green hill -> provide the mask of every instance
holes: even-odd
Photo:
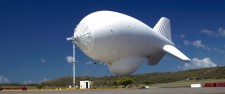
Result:
[[[208,68],[189,70],[185,71],[173,72],[162,72],[152,73],[136,74],[125,76],[116,77],[118,76],[104,77],[76,77],[76,81],[77,85],[79,85],[79,81],[84,80],[93,80],[96,87],[109,87],[118,85],[117,80],[123,77],[127,77],[132,78],[132,80],[134,85],[147,84],[154,84],[165,83],[181,81],[193,80],[212,79],[225,79],[225,67],[215,67],[213,68]],[[44,86],[63,87],[71,85],[72,81],[72,77],[65,77],[56,79],[46,81],[42,83]]]

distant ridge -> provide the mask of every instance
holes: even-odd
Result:
[[[133,84],[144,84],[146,83],[151,84],[164,83],[180,81],[185,80],[191,80],[196,79],[194,80],[209,79],[225,79],[225,68],[224,66],[222,67],[206,68],[189,70],[176,72],[158,72],[150,73],[136,74],[125,76],[115,77],[117,76],[107,77],[76,77],[76,82],[79,86],[79,81],[82,80],[93,80],[95,85],[98,86],[112,86],[116,85],[116,82],[119,78],[124,77],[129,77],[133,79]],[[71,85],[72,81],[72,77],[68,76],[69,77],[64,77],[51,80],[43,82],[44,85],[51,86],[67,86]]]

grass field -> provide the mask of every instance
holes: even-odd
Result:
[[[200,84],[204,85],[204,83],[217,82],[225,82],[225,79],[206,79],[204,80],[186,80],[174,82],[167,83],[151,84],[149,85],[151,89],[152,88],[167,87],[190,87],[191,84],[196,84],[200,83]],[[67,87],[43,87],[42,90],[74,90],[70,88],[70,89]],[[25,87],[29,89],[27,90],[33,90],[37,91],[35,90],[39,91],[39,89],[35,86],[27,86]],[[142,86],[146,86],[146,84],[141,84],[137,85],[133,84],[132,87],[129,88],[138,88]],[[116,89],[120,89],[123,87],[107,87],[103,88],[96,88],[99,89],[113,89],[118,88]],[[0,86],[3,88],[5,87],[10,88],[17,88],[21,86]]]
[[[190,86],[191,84],[195,84],[199,83],[203,85],[204,83],[217,82],[225,82],[225,79],[207,79],[203,80],[186,80],[174,82],[167,83],[153,84],[149,86],[154,87],[176,87],[179,86],[177,87],[182,86]]]

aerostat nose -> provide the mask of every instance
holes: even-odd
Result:
[[[88,51],[89,50],[91,45],[92,45],[93,41],[91,32],[87,25],[86,25],[82,23],[80,23],[80,25],[79,23],[75,29],[74,38],[74,40],[75,42],[80,49],[84,51]]]

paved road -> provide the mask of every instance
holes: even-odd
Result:
[[[225,87],[221,88],[159,88],[141,89],[123,89],[105,90],[71,90],[63,91],[65,90],[57,91],[0,91],[0,94],[225,94]]]

